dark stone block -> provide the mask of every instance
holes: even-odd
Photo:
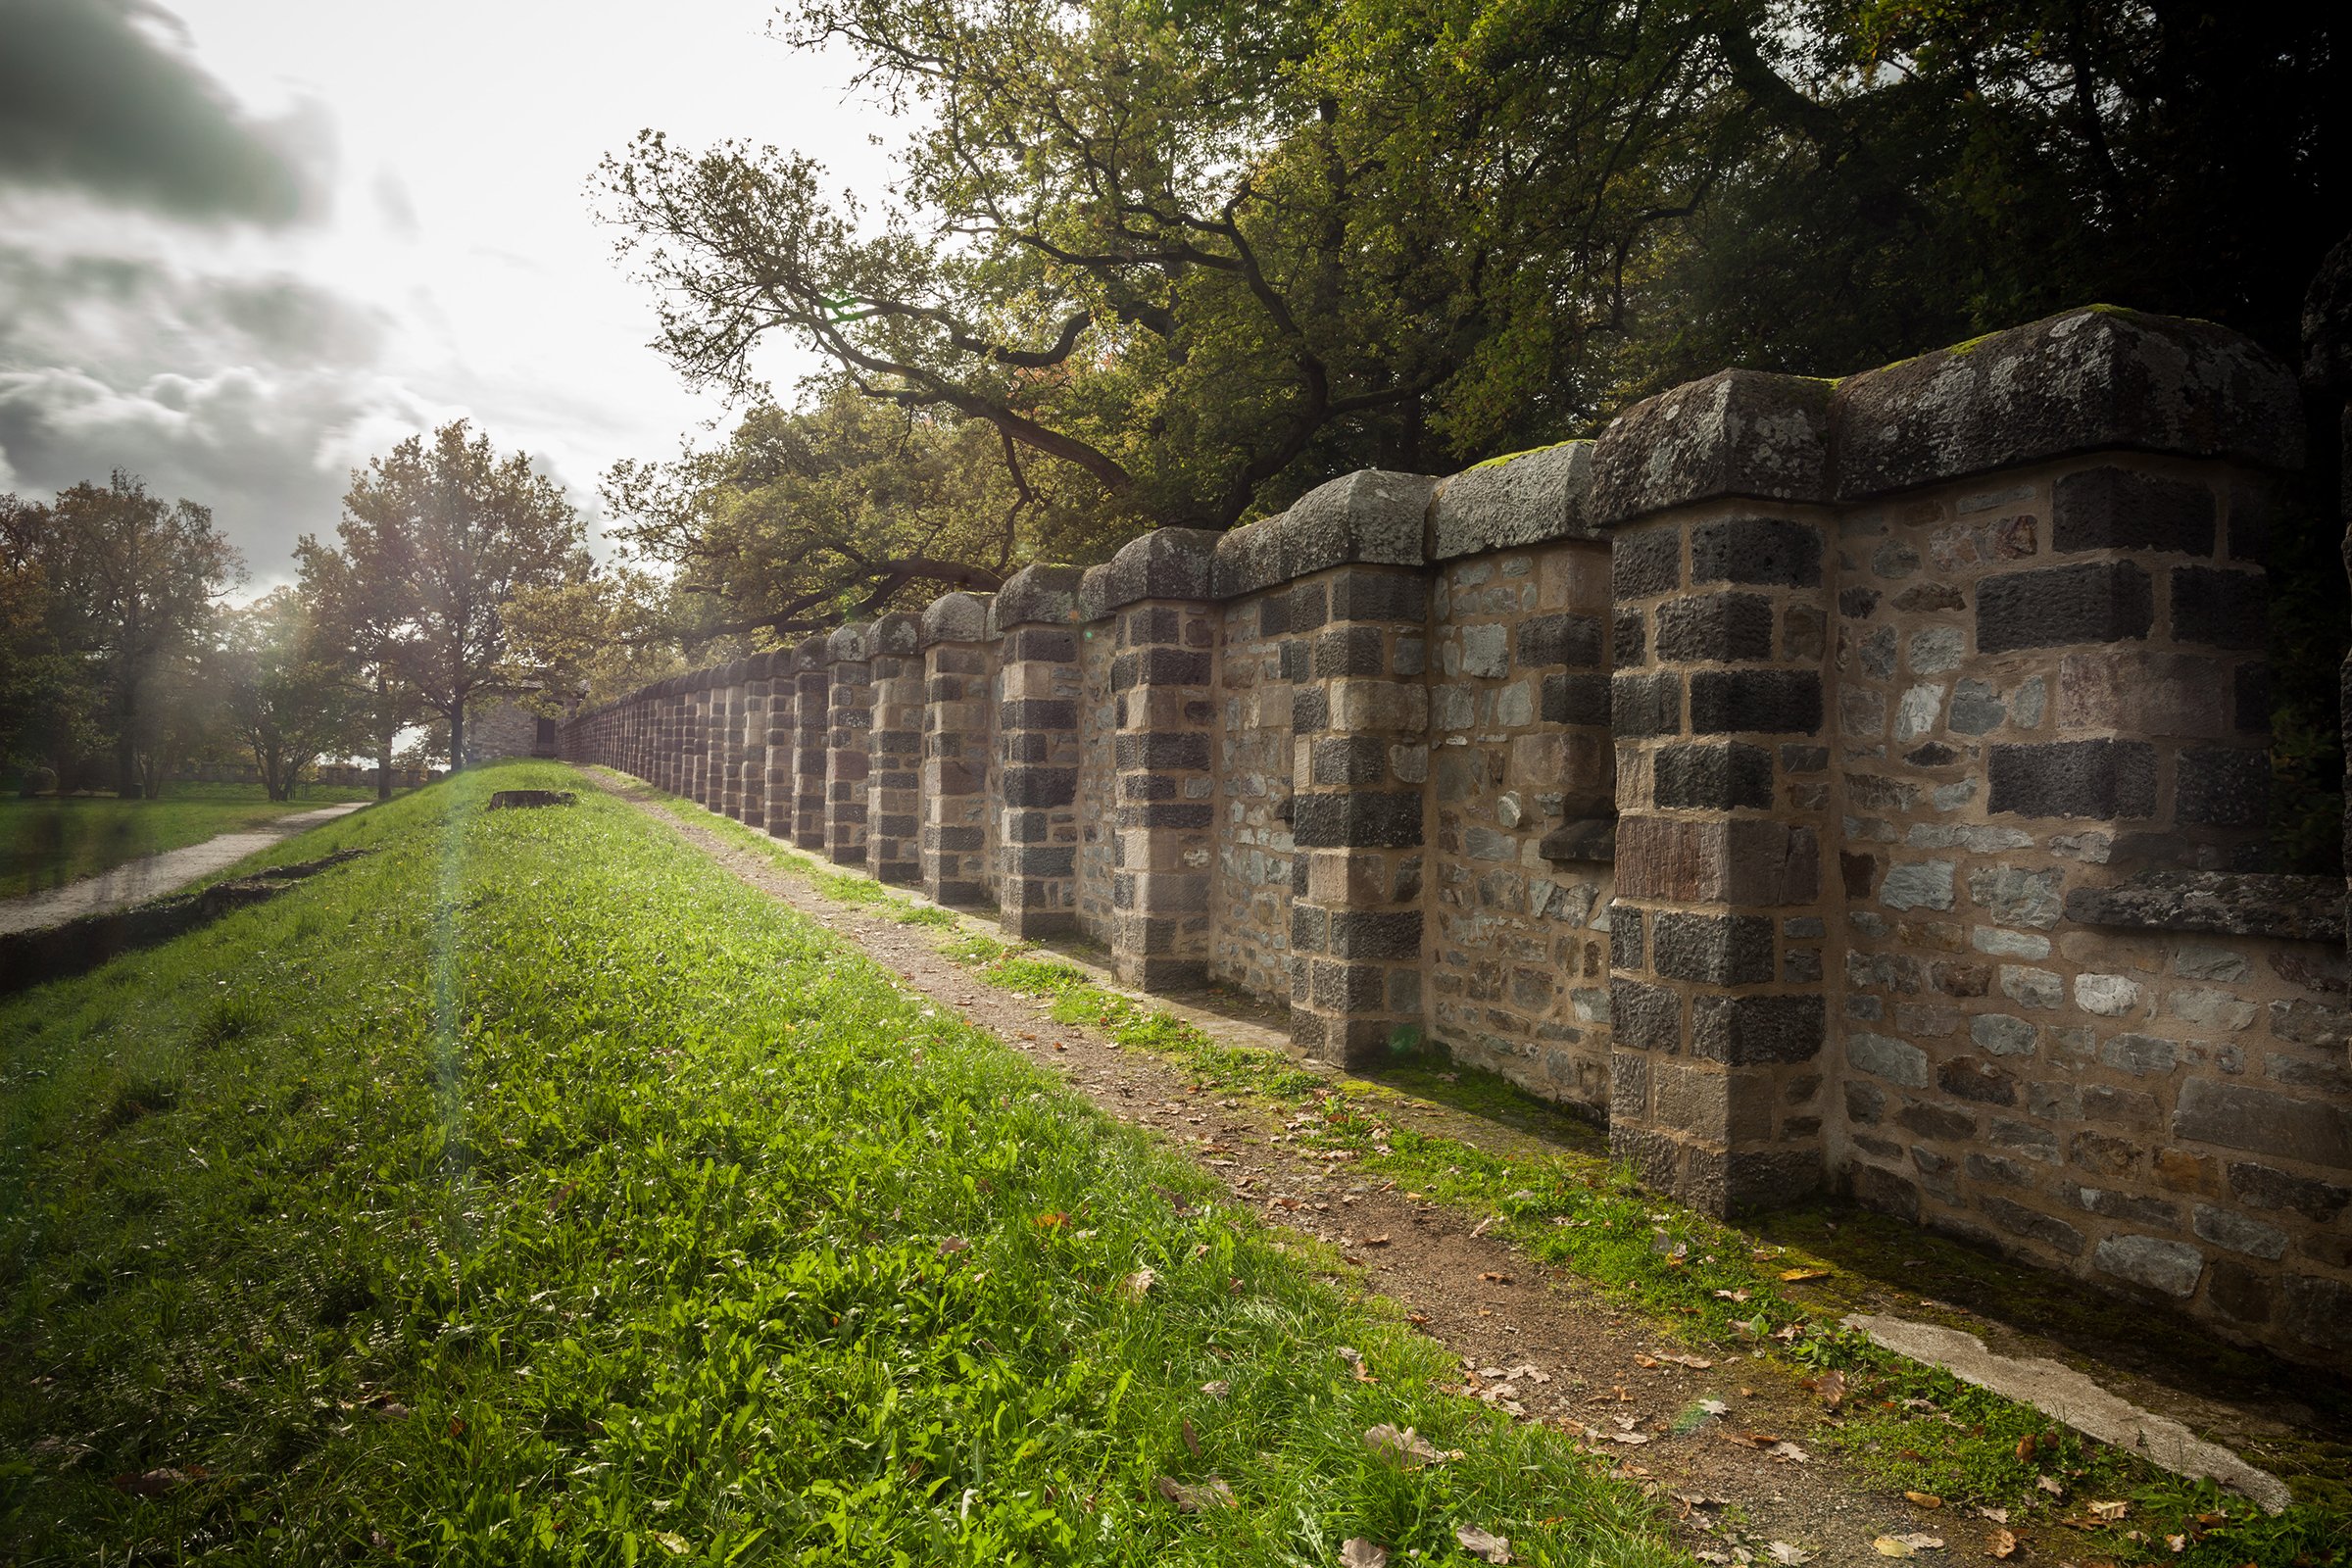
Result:
[[[1422,843],[1422,802],[1419,793],[1391,793],[1351,790],[1303,794],[1294,798],[1293,842],[1299,848],[1412,848]]]
[[[1179,794],[1178,780],[1162,773],[1134,772],[1117,779],[1117,794],[1122,800],[1144,802],[1176,800]]]
[[[1722,593],[1664,601],[1657,609],[1656,650],[1660,659],[1690,662],[1721,662],[1766,660],[1772,658],[1774,622],[1771,602],[1752,594]]]
[[[2291,1210],[2320,1225],[2329,1225],[2352,1204],[2352,1188],[2309,1177],[2296,1176],[2254,1162],[2233,1160],[2227,1169],[2231,1191],[2251,1208]]]
[[[1646,673],[1620,673],[1612,677],[1611,698],[1612,729],[1618,738],[1637,738],[1681,732],[1682,688],[1680,675],[1669,670]]]
[[[1076,631],[1064,628],[1025,627],[1015,631],[1005,639],[1004,658],[1007,662],[1032,662],[1068,663],[1076,662],[1078,643]]]
[[[1195,830],[1210,827],[1214,821],[1214,808],[1209,802],[1121,806],[1115,808],[1114,823],[1119,829],[1150,828]]]
[[[2108,643],[2146,638],[2153,624],[2153,587],[2147,571],[2133,561],[2119,561],[2019,572],[1986,579],[1980,585],[1977,609],[1977,647],[1983,655],[2027,648]]]
[[[2352,1168],[2352,1107],[2285,1095],[2251,1085],[2192,1077],[2181,1085],[2170,1127],[2175,1139],[2206,1143],[2327,1169]]]
[[[1613,1041],[1620,1047],[1675,1054],[1681,1052],[1681,997],[1674,990],[1613,975],[1610,984]]]
[[[1292,729],[1298,733],[1313,733],[1329,728],[1329,699],[1327,689],[1303,685],[1292,693]]]
[[[1280,671],[1282,680],[1295,683],[1304,682],[1311,678],[1312,644],[1305,638],[1293,638],[1282,645],[1280,652]]]
[[[1030,879],[1065,878],[1075,874],[1075,846],[1030,845],[1007,851],[1006,858],[1009,871],[1015,876]]]
[[[1621,534],[1613,541],[1611,558],[1612,597],[1620,602],[1673,591],[1681,585],[1681,533],[1676,527],[1667,526]]]
[[[1635,668],[1648,662],[1643,617],[1640,608],[1626,607],[1616,611],[1612,620],[1611,655],[1613,667],[1620,669]]]
[[[1135,656],[1140,662],[1136,683],[1152,685],[1207,685],[1211,678],[1211,659],[1207,653],[1169,647],[1152,647]]]
[[[1960,760],[1963,755],[1956,749],[1941,742],[1930,742],[1919,747],[1905,755],[1904,760],[1912,765],[1924,767],[1936,767],[1945,766]]]
[[[2010,1234],[2041,1245],[2069,1257],[2081,1256],[2084,1247],[2084,1239],[2081,1231],[2063,1220],[2027,1207],[2004,1197],[1986,1196],[1980,1199],[1977,1207],[1993,1223]]]
[[[1381,783],[1387,778],[1387,743],[1376,737],[1346,736],[1315,740],[1310,745],[1310,777],[1313,784],[1320,786],[1349,786]]]
[[[1989,748],[1987,810],[2031,817],[2070,817],[2111,820],[2151,816],[2155,809],[2155,752],[2144,742],[2100,739],[2025,745],[1996,745]]]
[[[1151,732],[1139,734],[1122,734],[1114,737],[1114,765],[1120,769],[1206,769],[1210,764],[1209,735],[1198,732]]]
[[[1426,584],[1418,574],[1354,569],[1338,572],[1330,581],[1330,618],[1340,621],[1400,621],[1418,624],[1427,618]]]
[[[2008,1105],[2016,1103],[2016,1081],[2011,1073],[1980,1058],[1964,1055],[1943,1061],[1937,1068],[1937,1082],[1946,1093],[1981,1103]]]
[[[1712,915],[1666,911],[1656,913],[1652,922],[1653,967],[1662,976],[1720,985],[1759,984],[1771,981],[1775,976],[1774,922],[1770,917],[1754,915]]]
[[[1838,597],[1839,613],[1846,618],[1864,619],[1874,614],[1882,597],[1880,590],[1856,586],[1840,589]]]
[[[2137,872],[2123,883],[2103,888],[2078,888],[2066,895],[2066,917],[2083,924],[2267,936],[2341,943],[2345,926],[2345,887],[2339,879],[2288,875],[2153,869]]]
[[[1625,969],[1639,969],[1644,966],[1644,911],[1630,905],[1619,904],[1613,907],[1611,918],[1610,947],[1610,961],[1613,967]]]
[[[1615,1050],[1610,1056],[1610,1117],[1619,1122],[1643,1115],[1647,1110],[1648,1059],[1639,1052]]]
[[[1916,1184],[1908,1178],[1876,1165],[1856,1164],[1851,1171],[1852,1190],[1855,1200],[1864,1206],[1917,1224],[1921,1215],[1920,1194]]]
[[[1694,998],[1691,1054],[1734,1066],[1792,1063],[1814,1059],[1825,1042],[1824,1002],[1819,995],[1735,996],[1703,993]]]
[[[2228,556],[2232,560],[2261,563],[2269,559],[2271,542],[2280,511],[2280,499],[2275,486],[2265,482],[2233,479],[2229,490]]]
[[[1566,612],[1532,617],[1519,626],[1516,636],[1516,661],[1521,669],[1562,665],[1580,668],[1596,668],[1603,662],[1603,628],[1598,616]]]
[[[1607,816],[1572,819],[1545,833],[1538,845],[1539,856],[1553,864],[1613,862],[1616,852],[1616,817]]]
[[[1076,797],[1078,769],[1070,767],[1008,766],[1002,771],[1001,784],[1004,803],[1006,807],[1041,808],[1071,805]]]
[[[2267,577],[2260,571],[2239,571],[2185,565],[2173,568],[2171,594],[2172,630],[2175,641],[2237,650],[2260,650],[2265,644],[2267,632]]]
[[[1384,634],[1380,627],[1371,625],[1348,625],[1325,631],[1313,641],[1312,674],[1315,678],[1324,679],[1350,676],[1377,676],[1386,672]]]
[[[1816,586],[1821,582],[1823,549],[1820,529],[1810,524],[1783,518],[1753,517],[1715,520],[1698,524],[1691,532],[1691,574],[1693,583],[1726,582],[1762,585]]]
[[[1385,999],[1385,972],[1379,965],[1348,963],[1316,958],[1310,962],[1309,1000],[1316,1008],[1333,1012],[1364,1012],[1380,1009]]]
[[[1175,607],[1167,605],[1146,605],[1125,612],[1118,617],[1117,630],[1119,646],[1131,648],[1179,643],[1184,618]]]
[[[1541,691],[1541,717],[1544,722],[1553,724],[1606,726],[1611,723],[1610,676],[1599,673],[1554,673],[1544,675]]]
[[[1699,670],[1690,676],[1691,731],[1698,734],[1748,733],[1813,733],[1821,728],[1823,708],[1820,675],[1812,670],[1751,669],[1747,670]]]
[[[2060,553],[2107,549],[2137,549],[2210,557],[2216,534],[2216,500],[2210,487],[2157,474],[2112,466],[2067,474],[2054,488],[2051,536],[2053,550]]]
[[[2352,1342],[2352,1288],[2341,1281],[2289,1273],[2281,1278],[2280,1318],[2286,1330],[2301,1342],[2339,1356]]]
[[[1304,954],[1320,953],[1326,951],[1331,913],[1322,907],[1300,902],[1292,904],[1290,928],[1293,952]]]
[[[1733,1215],[1762,1212],[1796,1203],[1824,1187],[1823,1156],[1815,1150],[1785,1149],[1768,1151],[1735,1151],[1728,1155],[1725,1179],[1726,1212]]]
[[[1043,731],[1071,732],[1077,728],[1076,704],[1066,700],[1020,699],[1007,701],[1000,705],[999,725],[1002,731]]]
[[[1294,587],[1291,592],[1290,628],[1293,633],[1303,633],[1318,629],[1327,623],[1329,616],[1329,600],[1326,583],[1320,581]]]
[[[1740,743],[1666,746],[1653,757],[1655,803],[1659,808],[1726,810],[1739,808],[1769,808],[1773,803],[1774,778],[1772,755],[1766,748]]]
[[[2268,1322],[2272,1314],[2273,1301],[2270,1279],[2264,1273],[2228,1259],[2215,1259],[2207,1276],[2206,1300],[2224,1317],[2242,1324],[2259,1325]]]
[[[1287,592],[1268,594],[1259,604],[1258,629],[1260,637],[1271,638],[1287,634],[1291,629],[1291,599]]]
[[[2261,826],[2267,818],[2271,773],[2270,758],[2266,752],[2248,749],[2184,749],[2179,759],[2175,815],[2181,824],[2224,827]]]
[[[1404,960],[1419,957],[1422,942],[1422,916],[1419,910],[1398,911],[1338,911],[1332,917],[1329,950],[1334,956],[1356,959]]]
[[[1974,1116],[1964,1111],[1933,1102],[1908,1102],[1894,1118],[1898,1125],[1922,1137],[1947,1141],[1966,1141],[1976,1137],[1977,1128]]]

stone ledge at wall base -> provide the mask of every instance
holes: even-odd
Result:
[[[2295,466],[2301,423],[2285,371],[2220,328],[2094,308],[1837,382],[1729,370],[1631,408],[1600,434],[1433,477],[1367,469],[1316,487],[1281,514],[1220,535],[1160,529],[1097,566],[1028,565],[992,597],[946,595],[920,616],[923,883],[997,901],[1009,937],[1088,930],[1144,985],[1209,980],[1290,1005],[1296,1045],[1346,1060],[1422,1042],[1598,1118],[1642,1178],[1716,1212],[1745,1212],[1829,1189],[2306,1360],[2345,1366],[2352,1342],[2352,989],[2339,886],[2256,875],[2267,768],[2264,559],[2279,471]],[[904,635],[881,623],[805,643],[781,663],[798,686],[800,842],[822,846],[852,808],[906,816],[884,794],[830,790],[828,741],[909,731],[903,670],[859,687],[851,667]],[[566,754],[603,760],[623,741],[655,775],[693,763],[702,677],[650,690],[568,725]]]

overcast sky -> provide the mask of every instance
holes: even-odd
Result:
[[[0,489],[39,496],[120,466],[145,475],[152,491],[203,501],[249,560],[255,589],[286,576],[296,535],[332,532],[350,469],[408,434],[463,414],[507,450],[527,449],[589,509],[600,472],[617,458],[666,456],[723,406],[686,391],[653,350],[651,297],[612,263],[611,231],[594,222],[588,183],[601,158],[649,125],[689,146],[735,136],[799,148],[825,160],[839,183],[869,190],[886,177],[885,120],[847,92],[845,60],[796,54],[765,36],[770,0],[667,0],[660,5],[493,0],[0,0]],[[762,366],[783,391],[804,368],[782,356]]]

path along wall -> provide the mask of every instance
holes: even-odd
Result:
[[[1627,410],[1603,434],[1438,478],[1368,470],[1332,481],[1278,516],[1223,534],[1162,528],[1097,567],[1030,566],[1004,586],[651,688],[567,724],[564,755],[622,767],[805,847],[960,905],[995,905],[1014,935],[1090,934],[1131,985],[1180,989],[1211,982],[1287,1005],[1301,1050],[1355,1064],[1433,1045],[1596,1117],[1644,1181],[1720,1213],[1770,1207],[1828,1190],[2193,1316],[2297,1358],[2352,1365],[2352,1089],[2341,885],[2260,874],[2268,749],[2263,556],[2281,475],[2300,462],[2301,419],[2287,373],[2236,337],[2200,324],[2092,309],[1836,383],[1731,370]]]

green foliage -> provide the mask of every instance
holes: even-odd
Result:
[[[0,1007],[0,1303],[1,1550],[28,1564],[140,1556],[436,1562],[1326,1561],[1357,1532],[1446,1561],[1455,1521],[1507,1533],[1521,1562],[1672,1563],[1653,1504],[1549,1431],[1510,1424],[1440,1390],[1454,1371],[1444,1350],[1316,1279],[1316,1264],[1217,1201],[1213,1183],[642,820],[592,789],[567,810],[481,812],[491,789],[579,784],[555,765],[511,765],[465,775],[278,849],[275,858],[358,846],[375,851],[196,934]],[[1408,1473],[1368,1451],[1363,1431],[1408,1423],[1462,1458]],[[1156,1490],[1156,1481],[1228,1484],[1238,1505],[1179,1514]],[[1337,1346],[1356,1347],[1380,1381],[1358,1382]]]

